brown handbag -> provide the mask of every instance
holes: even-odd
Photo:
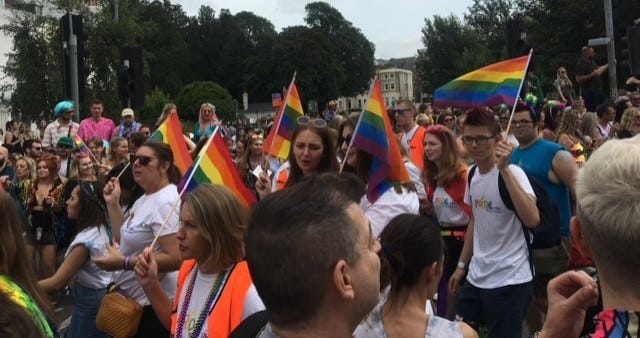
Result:
[[[101,330],[116,338],[126,338],[135,336],[143,313],[142,306],[135,300],[126,296],[111,288],[109,292],[105,294],[101,302],[96,319],[96,327]]]

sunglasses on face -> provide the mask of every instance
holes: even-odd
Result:
[[[346,142],[347,145],[351,144],[352,136],[353,135],[346,135],[348,136],[344,137],[341,136],[338,141],[339,141],[339,144],[337,145],[341,145]]]
[[[139,155],[131,154],[130,157],[130,161],[131,163],[135,163],[137,159],[138,163],[142,166],[146,166],[149,165],[149,164],[153,158],[153,157]]]
[[[313,119],[307,116],[301,116],[297,118],[297,124],[299,125],[306,126],[310,124],[317,128],[324,128],[327,126],[327,122],[325,120],[321,119]]]
[[[396,109],[391,111],[393,115],[394,114],[397,114],[402,115],[406,112],[410,112],[412,110],[410,109]]]

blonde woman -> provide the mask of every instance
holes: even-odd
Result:
[[[617,137],[621,139],[626,138],[630,138],[636,135],[640,132],[640,109],[633,107],[625,110],[622,116],[620,126],[621,130],[617,133]]]
[[[557,71],[557,77],[554,82],[554,86],[559,100],[570,105],[572,105],[575,96],[575,92],[573,84],[569,77],[565,68],[560,66]]]
[[[582,113],[578,110],[572,109],[564,113],[561,124],[557,131],[558,137],[558,143],[564,146],[568,150],[570,151],[576,160],[576,163],[580,166],[584,164],[586,160],[586,154],[584,140],[582,139],[582,135],[579,129],[582,123]]]

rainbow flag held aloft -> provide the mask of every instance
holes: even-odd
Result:
[[[304,115],[301,102],[295,83],[295,74],[287,92],[285,102],[281,107],[275,119],[273,127],[270,132],[264,143],[264,151],[269,154],[282,159],[288,159],[291,143],[292,134],[296,127],[297,122],[297,118]]]
[[[90,150],[83,140],[82,139],[78,134],[75,134],[74,137],[74,141],[75,145],[80,152],[89,152]]]
[[[256,201],[256,197],[246,186],[244,182],[241,178],[232,159],[226,144],[217,128],[210,139],[200,152],[195,161],[184,176],[179,186],[180,193],[188,192],[194,189],[201,184],[216,184],[223,185],[232,190],[244,205],[249,209]]]
[[[174,157],[174,162],[183,176],[184,176],[193,162],[190,154],[184,139],[183,129],[176,112],[172,112],[149,138],[152,141],[162,142],[169,145]]]
[[[410,179],[401,155],[399,143],[395,135],[387,112],[382,94],[380,81],[376,75],[369,96],[367,103],[361,115],[353,134],[352,143],[353,147],[372,155],[372,164],[367,189],[367,198],[372,204],[385,192],[395,184],[409,182]]]
[[[492,64],[463,75],[453,80],[436,90],[434,96],[435,105],[442,107],[452,107],[469,108],[483,106],[495,106],[503,103],[512,106],[515,104],[520,91],[521,85],[526,73],[531,54],[524,56]]]

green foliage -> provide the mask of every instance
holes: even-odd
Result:
[[[146,96],[146,100],[145,108],[140,112],[136,116],[137,120],[149,124],[154,124],[160,115],[164,106],[171,101],[170,97],[157,87],[150,93]]]
[[[200,106],[204,103],[213,103],[216,107],[216,113],[219,119],[227,121],[232,121],[236,119],[235,105],[234,100],[226,89],[214,82],[208,81],[199,81],[188,84],[184,87],[178,96],[175,102],[178,108],[179,113],[182,118],[197,121]]]
[[[34,15],[30,13],[16,11],[7,24],[0,28],[5,33],[12,36],[13,48],[9,55],[9,61],[3,68],[3,72],[9,77],[13,78],[15,83],[3,85],[1,89],[4,97],[8,102],[10,112],[24,121],[33,121],[40,118],[50,118],[55,104],[61,99],[62,89],[60,54],[60,38],[57,29],[57,20],[52,18]]]
[[[512,0],[474,0],[473,5],[468,8],[469,12],[464,15],[464,19],[467,25],[479,33],[479,39],[487,46],[491,53],[491,56],[495,59],[501,59],[507,57],[507,52],[505,43],[507,38],[506,35],[506,23],[508,19],[513,13],[514,5]]]
[[[442,17],[435,15],[432,20],[425,19],[425,26],[422,30],[423,35],[422,39],[425,49],[418,51],[417,68],[423,82],[423,90],[431,94],[437,88],[467,72],[495,61],[486,45],[481,42],[477,32],[467,26],[456,16]]]

